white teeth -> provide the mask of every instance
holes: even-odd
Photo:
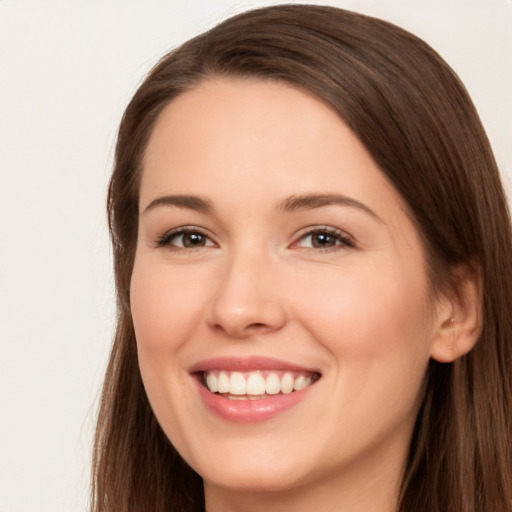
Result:
[[[312,378],[301,375],[295,379],[294,386],[294,391],[298,391],[305,388],[311,384],[311,379]]]
[[[301,390],[312,384],[314,377],[310,374],[306,375],[300,374],[296,376],[291,372],[287,372],[279,374],[278,372],[254,371],[253,372],[207,371],[205,374],[205,382],[206,386],[212,393],[229,394],[234,399],[259,399],[264,398],[269,395],[286,394]]]
[[[261,395],[265,394],[266,390],[266,385],[265,380],[260,373],[251,373],[247,381],[247,394],[252,395]]]
[[[218,382],[217,378],[214,373],[208,373],[206,380],[207,386],[211,392],[217,392],[218,390]]]
[[[218,382],[218,387],[217,391],[220,393],[229,393],[230,381],[227,373],[225,372],[221,372],[219,373]]]
[[[233,372],[230,377],[229,382],[229,393],[235,395],[245,395],[247,391],[246,381],[244,375],[238,372]]]
[[[269,394],[276,394],[280,392],[281,390],[281,383],[278,375],[274,373],[272,373],[267,376],[266,381],[266,393]]]
[[[290,373],[286,373],[283,377],[281,381],[281,390],[283,394],[288,394],[292,392],[294,387],[294,379],[292,374]]]

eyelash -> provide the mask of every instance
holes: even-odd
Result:
[[[344,248],[351,248],[355,247],[354,239],[345,232],[341,230],[327,226],[312,228],[307,228],[307,231],[302,234],[297,241],[292,244],[292,246],[298,246],[298,244],[308,238],[317,235],[326,235],[330,238],[333,238],[336,242],[334,246],[322,247],[305,247],[308,249],[318,250],[324,252],[328,252]]]
[[[193,226],[184,226],[166,233],[156,239],[156,246],[160,248],[167,247],[177,250],[192,250],[216,245],[204,231]],[[346,232],[327,226],[321,227],[309,228],[293,243],[291,247],[298,247],[300,243],[309,237],[317,235],[327,235],[327,237],[334,239],[336,245],[324,247],[305,247],[303,248],[324,252],[328,252],[342,248],[351,248],[355,247],[355,242]],[[184,235],[198,235],[211,242],[210,244],[200,245],[196,247],[190,246],[179,246],[171,244],[173,239]]]
[[[156,240],[156,247],[165,247],[169,246],[175,249],[188,249],[186,250],[194,249],[194,247],[176,246],[172,245],[171,241],[175,238],[186,235],[198,235],[207,239],[211,241],[209,236],[204,232],[196,227],[192,226],[184,226],[171,231],[165,233]],[[196,248],[204,247],[204,245],[198,245]]]

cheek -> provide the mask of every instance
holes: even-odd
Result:
[[[159,270],[156,264],[149,262],[136,263],[132,275],[130,291],[131,309],[139,352],[158,355],[176,350],[184,341],[188,332],[196,325],[202,313],[202,307],[197,285],[195,285],[193,276],[189,276],[185,273],[167,272],[163,269]]]
[[[428,284],[421,268],[409,270],[398,265],[391,265],[375,267],[368,265],[360,268],[352,267],[339,272],[331,272],[328,279],[318,275],[310,274],[303,288],[307,289],[307,293],[296,291],[295,296],[305,298],[298,307],[300,311],[299,315],[315,337],[325,345],[341,366],[348,360],[365,365],[378,364],[385,361],[398,365],[408,361],[414,365],[418,363],[422,369],[429,358],[429,335],[432,329],[432,316],[429,305]]]
[[[301,295],[308,297],[300,305],[300,316],[306,329],[330,354],[331,365],[325,377],[333,391],[329,406],[317,412],[325,431],[317,434],[327,436],[333,432],[341,432],[345,441],[354,446],[362,446],[368,439],[383,438],[397,431],[406,431],[413,426],[423,394],[423,385],[429,358],[429,334],[432,327],[428,304],[428,286],[421,273],[388,272],[384,274],[367,266],[363,272],[352,271],[326,281],[323,287],[308,286],[308,292]]]
[[[185,395],[174,391],[183,387],[183,381],[188,376],[183,370],[180,350],[197,324],[201,309],[197,299],[198,292],[187,277],[179,273],[171,274],[150,258],[141,258],[134,266],[130,288],[131,309],[136,338],[139,366],[146,393],[157,418],[169,437],[180,446],[187,435],[181,426],[187,423],[177,418],[191,416],[190,403]]]

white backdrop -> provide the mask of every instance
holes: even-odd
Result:
[[[91,441],[98,393],[109,350],[114,320],[111,261],[104,209],[106,185],[110,171],[116,129],[126,103],[149,68],[166,51],[231,14],[252,7],[279,2],[219,0],[115,1],[0,0],[0,477],[0,512],[70,512],[86,510]],[[388,19],[419,35],[437,49],[460,75],[477,105],[507,182],[512,174],[512,0],[340,0],[309,3],[333,4]]]

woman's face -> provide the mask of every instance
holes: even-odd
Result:
[[[423,391],[424,377],[437,327],[435,304],[431,297],[422,244],[404,204],[360,142],[335,113],[314,97],[283,84],[254,80],[218,79],[205,82],[171,102],[160,115],[146,151],[141,183],[138,243],[131,284],[131,302],[141,372],[149,400],[164,431],[185,460],[203,477],[207,488],[283,490],[344,479],[361,471],[368,478],[386,478],[401,471]]]

